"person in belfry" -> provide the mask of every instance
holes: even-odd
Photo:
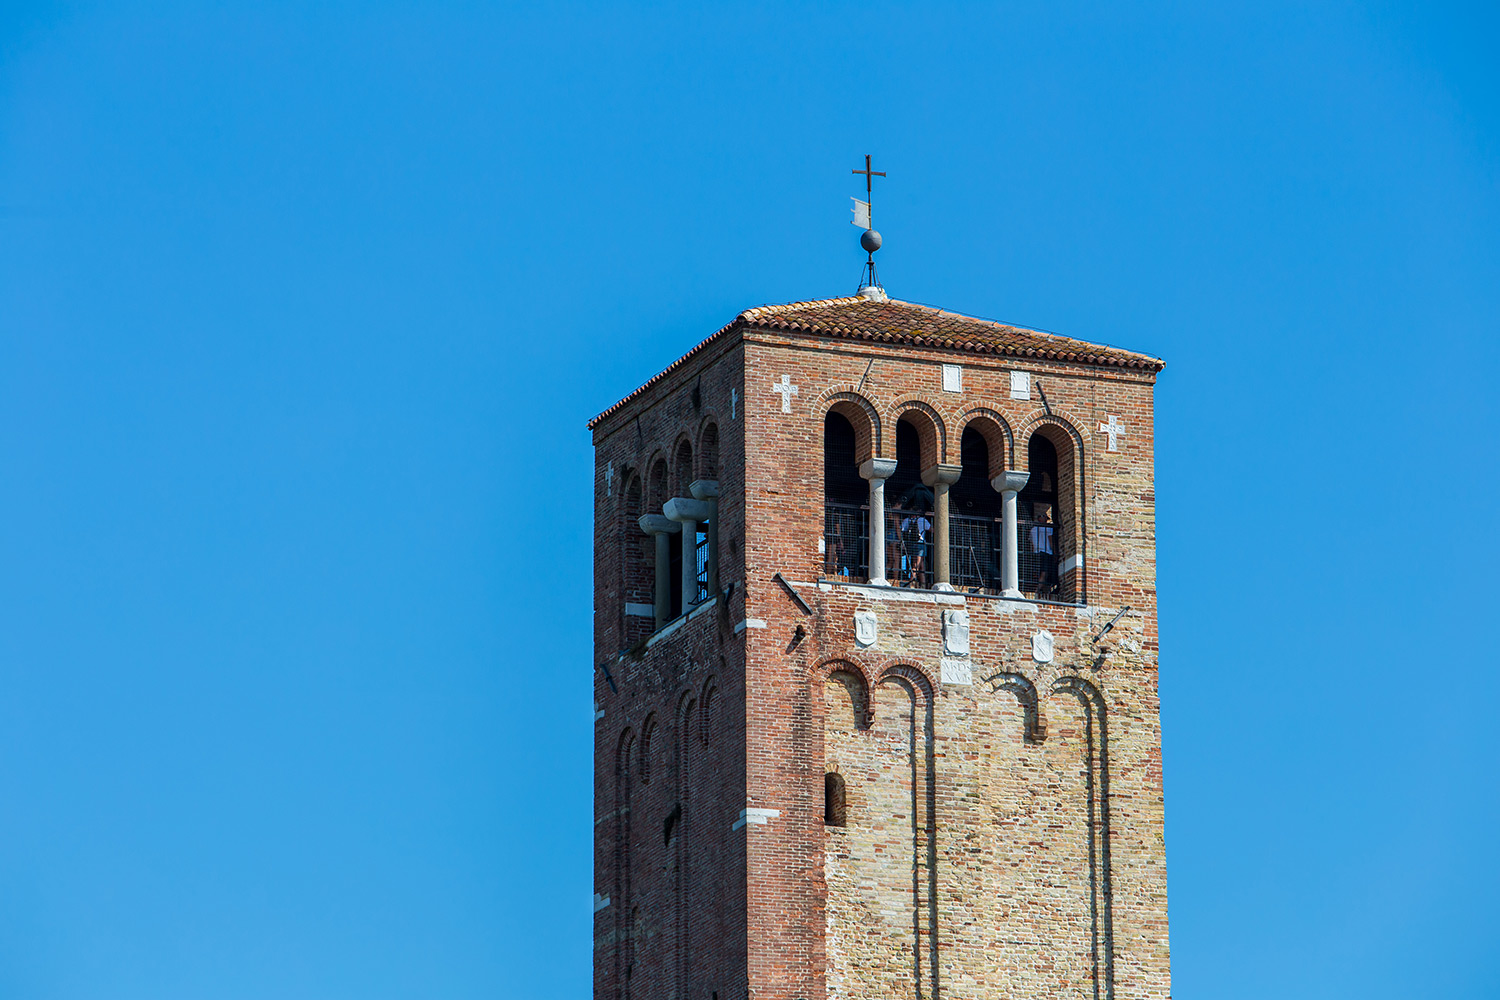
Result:
[[[929,566],[928,554],[931,544],[932,520],[930,515],[933,507],[931,493],[923,487],[916,487],[903,498],[898,509],[899,524],[900,580],[910,586],[926,586]]]
[[[1036,555],[1038,567],[1038,596],[1046,596],[1055,592],[1056,588],[1054,536],[1054,529],[1050,504],[1038,503],[1036,507],[1036,522],[1029,530],[1030,551]]]

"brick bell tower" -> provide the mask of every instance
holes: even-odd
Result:
[[[1158,693],[1152,395],[1159,359],[887,298],[873,273],[858,296],[748,309],[590,423],[595,447],[595,845],[594,996],[600,1000],[754,1000],[1168,997],[1169,970]]]

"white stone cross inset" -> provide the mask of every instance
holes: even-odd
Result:
[[[773,383],[770,390],[781,395],[781,412],[790,414],[792,411],[790,398],[799,394],[799,388],[791,383],[790,375],[783,374],[779,383]]]
[[[737,389],[731,389],[731,415],[732,419],[737,419],[737,404],[738,398]]]
[[[1116,415],[1111,414],[1108,418],[1108,422],[1099,424],[1099,430],[1108,434],[1108,452],[1118,452],[1118,439],[1125,436],[1126,430],[1124,424],[1120,422]]]
[[[605,472],[606,492],[606,496],[612,496],[613,464],[611,460],[608,464]]]

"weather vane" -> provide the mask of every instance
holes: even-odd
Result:
[[[865,294],[868,289],[879,290],[883,295],[883,287],[880,283],[872,255],[882,246],[882,239],[879,233],[872,228],[873,176],[886,177],[886,172],[872,170],[871,155],[865,154],[865,169],[852,169],[853,174],[863,174],[866,178],[868,200],[862,201],[856,198],[851,198],[854,202],[852,223],[864,230],[860,238],[861,247],[868,253],[867,261],[862,272],[860,293]]]

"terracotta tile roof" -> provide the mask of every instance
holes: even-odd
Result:
[[[738,328],[759,328],[862,341],[909,345],[1159,372],[1165,363],[1153,356],[972,317],[894,299],[879,301],[855,296],[752,308],[741,313],[733,321],[707,338],[653,378],[589,422],[589,429],[668,375],[715,340]]]

